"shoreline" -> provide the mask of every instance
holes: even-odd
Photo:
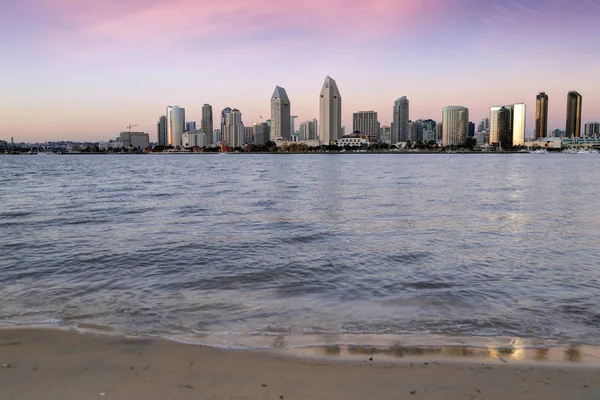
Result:
[[[537,362],[515,362],[508,360],[482,360],[411,352],[395,359],[386,359],[382,352],[358,351],[355,358],[337,357],[344,354],[330,347],[322,356],[289,354],[278,351],[252,351],[226,350],[194,345],[187,345],[158,339],[122,336],[99,335],[69,331],[33,329],[0,330],[0,386],[3,399],[76,399],[87,398],[134,399],[216,399],[313,399],[318,398],[341,399],[396,398],[405,399],[507,399],[526,398],[563,399],[567,398],[594,399],[600,397],[600,364]]]

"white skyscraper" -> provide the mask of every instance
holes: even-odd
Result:
[[[468,134],[469,111],[468,108],[460,106],[449,106],[443,108],[442,125],[442,142],[443,146],[450,146],[463,144],[467,138]]]
[[[317,136],[317,120],[313,119],[312,121],[308,120],[301,123],[299,129],[299,140],[302,141],[312,140],[316,140]]]
[[[331,141],[335,141],[341,137],[341,122],[342,116],[341,112],[342,106],[342,99],[335,80],[327,76],[324,82],[320,95],[320,119],[319,123],[320,127],[319,136],[320,142],[325,145],[329,145]]]
[[[408,140],[409,106],[409,101],[405,95],[394,102],[393,114],[392,135],[391,139],[393,144],[400,142],[405,142]]]
[[[237,109],[232,109],[228,112],[224,112],[228,109],[225,109],[223,114],[224,118],[224,127],[223,136],[228,146],[233,147],[231,148],[244,146],[245,138],[245,130],[242,119],[242,113]]]
[[[512,135],[512,146],[521,146],[525,144],[525,136],[526,114],[526,105],[523,103],[513,104],[513,122],[512,126],[513,130]]]
[[[182,146],[182,135],[185,131],[185,109],[177,106],[168,106],[166,111],[167,121],[167,128],[168,144],[174,146]]]
[[[272,123],[271,128],[271,137],[276,138],[282,137],[285,140],[290,140],[291,136],[290,127],[291,118],[290,113],[290,101],[284,88],[277,86],[276,87],[271,99],[271,119]]]

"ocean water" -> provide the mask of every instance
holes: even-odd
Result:
[[[600,156],[592,154],[500,155],[228,155],[0,156],[0,327],[41,326],[155,336],[196,343],[240,348],[338,343],[376,344],[381,341],[427,344],[475,343],[500,337],[532,344],[600,344]]]

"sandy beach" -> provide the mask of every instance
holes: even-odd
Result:
[[[4,400],[22,399],[299,399],[600,399],[600,366],[596,364],[562,363],[524,363],[404,357],[397,361],[379,360],[377,355],[365,354],[364,359],[336,359],[297,357],[273,352],[224,350],[159,340],[86,334],[70,331],[26,329],[0,331],[0,398]]]

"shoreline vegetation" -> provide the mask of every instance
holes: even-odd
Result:
[[[526,360],[514,360],[506,353],[495,358],[478,356],[476,351],[460,347],[446,355],[434,352],[412,350],[390,355],[362,346],[355,346],[353,357],[346,357],[349,346],[322,346],[318,353],[287,353],[274,349],[270,351],[229,350],[177,343],[160,339],[102,335],[72,331],[37,329],[0,330],[0,391],[2,399],[79,399],[86,398],[129,399],[322,399],[388,399],[392,393],[394,399],[568,399],[600,399],[600,359],[590,354],[589,363],[578,361],[584,350],[562,350],[568,356],[561,362]]]

